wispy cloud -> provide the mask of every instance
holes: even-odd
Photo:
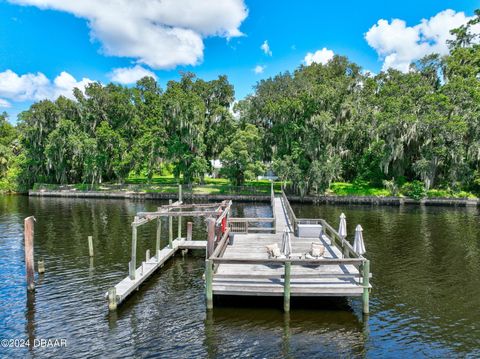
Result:
[[[267,40],[266,39],[260,47],[263,52],[268,56],[272,56],[272,52],[269,45]]]
[[[267,66],[257,65],[253,70],[255,74],[259,74],[263,73],[266,67]]]

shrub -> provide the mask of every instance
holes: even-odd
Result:
[[[416,180],[412,182],[408,182],[403,185],[401,189],[402,194],[413,199],[418,200],[423,199],[426,195],[426,191],[423,182]]]

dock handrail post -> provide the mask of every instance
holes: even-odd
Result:
[[[208,218],[207,221],[207,229],[208,233],[207,242],[207,250],[206,254],[207,260],[212,255],[214,250],[215,230],[215,222],[216,222],[214,218]]]
[[[182,219],[182,217],[180,216],[178,216],[178,239],[181,239]],[[178,200],[180,204],[182,201],[182,186],[183,185],[179,184],[179,189]],[[181,209],[180,210],[181,212]]]
[[[369,284],[370,266],[370,262],[369,260],[365,260],[362,267],[362,275],[363,279],[362,283],[363,287],[363,294],[362,298],[363,300],[363,313],[365,314],[369,314]]]
[[[212,287],[213,277],[213,264],[211,260],[208,259],[205,261],[206,265],[205,276],[206,284],[205,282],[206,294],[206,305],[208,310],[214,309],[213,308],[213,291]]]
[[[156,249],[155,253],[157,257],[157,261],[159,258],[160,247],[161,235],[161,227],[162,223],[161,222],[161,217],[157,218],[156,238]]]
[[[169,216],[169,248],[173,248],[173,220],[172,216]],[[172,200],[170,198],[169,203],[170,206],[172,204]]]
[[[186,237],[187,241],[191,241],[192,239],[192,235],[193,223],[191,222],[187,222],[187,233]]]
[[[135,217],[134,222],[134,224],[132,224],[132,243],[131,256],[131,260],[129,270],[130,279],[135,281],[136,262],[137,232],[137,227],[135,223],[138,219],[138,217]]]
[[[25,258],[26,269],[27,285],[27,290],[31,291],[35,290],[34,277],[34,224],[35,218],[32,215],[24,219],[24,236]]]
[[[286,312],[290,312],[290,289],[291,269],[291,262],[287,261],[285,263],[284,284],[284,311]]]

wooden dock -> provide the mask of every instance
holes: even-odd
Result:
[[[200,241],[186,240],[185,238],[177,239],[172,242],[172,248],[167,246],[162,249],[154,256],[142,263],[140,267],[136,268],[134,280],[129,275],[115,286],[116,302],[117,305],[121,303],[133,292],[139,288],[142,283],[146,280],[156,271],[163,266],[166,261],[175,255],[178,250],[189,249],[206,249],[207,241]],[[108,298],[108,291],[105,296]]]
[[[154,212],[139,212],[132,224],[132,258],[129,269],[129,276],[110,289],[106,295],[109,300],[109,308],[113,310],[179,250],[190,249],[206,249],[205,285],[207,308],[212,310],[214,296],[234,295],[245,296],[284,296],[284,311],[290,311],[290,297],[295,296],[361,296],[363,300],[363,313],[369,313],[370,270],[369,261],[364,257],[356,253],[349,242],[344,238],[323,219],[298,219],[292,209],[285,194],[275,195],[272,188],[271,194],[272,218],[231,218],[231,200],[213,204],[198,204],[184,205],[181,200],[159,208]],[[157,245],[156,254],[151,258],[147,252],[146,259],[137,269],[136,264],[136,228],[153,220],[157,220]],[[177,216],[202,216],[207,218],[207,241],[192,241],[191,222],[189,224],[186,238],[182,238],[180,227],[178,237],[173,241],[173,231],[171,218]],[[276,243],[280,249],[285,231],[290,237],[292,251],[288,257],[276,258],[269,258],[266,246]],[[169,245],[161,250],[159,246],[161,233],[160,217],[168,217],[169,225]],[[311,251],[312,243],[321,244],[325,247],[325,254],[320,258],[313,259],[305,255]],[[304,233],[317,233],[313,237]]]

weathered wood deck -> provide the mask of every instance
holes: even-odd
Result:
[[[135,279],[131,279],[130,276],[125,277],[122,281],[115,285],[116,301],[117,305],[121,303],[134,291],[139,288],[142,283],[158,269],[162,267],[167,260],[174,256],[177,251],[183,249],[205,249],[207,244],[206,241],[200,241],[186,240],[185,238],[177,239],[172,242],[172,248],[165,247],[159,251],[157,255],[153,256],[149,260],[142,262],[142,265],[135,270]],[[106,297],[108,297],[108,293],[106,293]]]
[[[270,296],[284,296],[284,268],[282,264],[245,264],[219,263],[213,278],[213,295],[247,295]],[[325,264],[316,265],[304,264],[293,264],[291,268],[291,296],[360,296],[364,293],[361,283],[359,270],[353,265],[337,264],[333,265]],[[276,243],[281,247],[282,234],[246,234],[235,236],[233,245],[228,245],[224,253],[220,258],[241,260],[250,259],[268,260],[266,245]],[[329,240],[325,235],[321,240],[317,238],[300,238],[292,236],[292,259],[299,258],[309,251],[312,242],[324,243],[326,249],[325,260],[336,259],[342,259],[342,254],[336,247],[331,245]]]

